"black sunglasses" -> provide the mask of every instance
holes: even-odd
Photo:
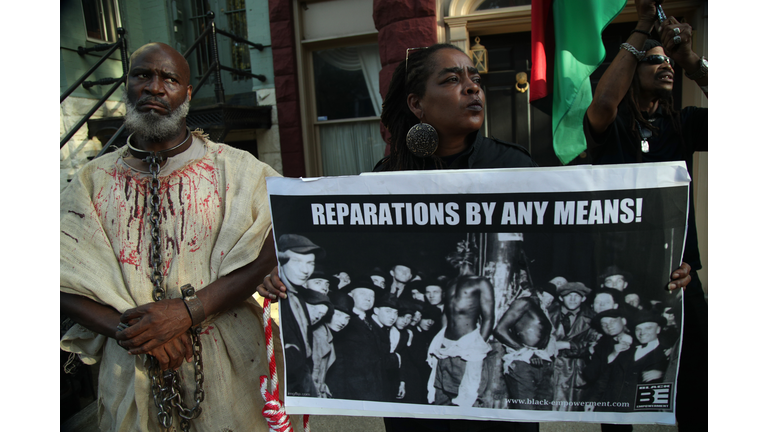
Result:
[[[671,67],[675,66],[674,60],[669,57],[665,55],[650,55],[638,61],[641,63],[647,62],[653,65],[657,65],[661,64],[665,62],[669,63]]]

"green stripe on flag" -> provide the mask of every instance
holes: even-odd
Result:
[[[601,38],[602,31],[625,8],[626,0],[554,0],[553,7],[555,46],[552,124],[553,128],[553,142],[555,153],[564,165],[586,150],[586,139],[583,132],[583,117],[592,99],[592,93],[589,77],[603,61],[606,53]]]

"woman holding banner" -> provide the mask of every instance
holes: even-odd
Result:
[[[469,57],[461,49],[449,44],[439,44],[424,48],[409,48],[405,60],[396,68],[383,106],[381,121],[389,132],[390,155],[377,164],[373,171],[398,171],[409,170],[537,167],[529,153],[521,146],[482,136],[479,132],[484,120],[485,95],[481,85],[480,75]],[[384,418],[387,431],[538,431],[538,423],[399,418]],[[286,291],[275,270],[257,290],[261,295],[273,299],[286,298]],[[686,272],[674,282],[683,287],[689,279]],[[446,306],[451,299],[445,299]]]

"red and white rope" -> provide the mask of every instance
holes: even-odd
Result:
[[[286,412],[284,404],[279,397],[279,386],[276,362],[274,352],[274,347],[271,320],[271,301],[265,298],[263,304],[263,320],[269,365],[270,377],[264,376],[260,376],[260,390],[265,403],[262,413],[270,427],[270,431],[277,432],[293,432],[290,418]],[[309,421],[309,416],[304,414],[303,423],[304,432],[310,432]]]

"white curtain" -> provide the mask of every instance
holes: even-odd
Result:
[[[370,171],[384,155],[386,145],[381,137],[378,120],[352,123],[318,124],[323,165],[324,176],[354,175]],[[367,88],[376,116],[381,116],[382,98],[379,92],[379,73],[382,68],[377,44],[363,46],[325,50],[317,52],[325,61],[340,69],[350,71],[361,71],[365,79]]]
[[[368,45],[368,46],[357,47],[357,51],[363,74],[367,85],[370,98],[377,116],[381,115],[383,101],[379,87],[379,73],[381,69],[381,65],[378,45]]]
[[[385,143],[381,137],[378,120],[364,121],[353,123],[346,123],[319,125],[323,171],[323,176],[355,175],[372,170],[375,165],[384,155]]]
[[[383,101],[379,89],[379,74],[381,67],[378,45],[374,44],[357,47],[347,48],[340,48],[318,51],[318,55],[325,61],[340,69],[348,71],[355,71],[362,70],[363,75],[367,86],[368,93],[377,116],[381,116],[381,109]]]

